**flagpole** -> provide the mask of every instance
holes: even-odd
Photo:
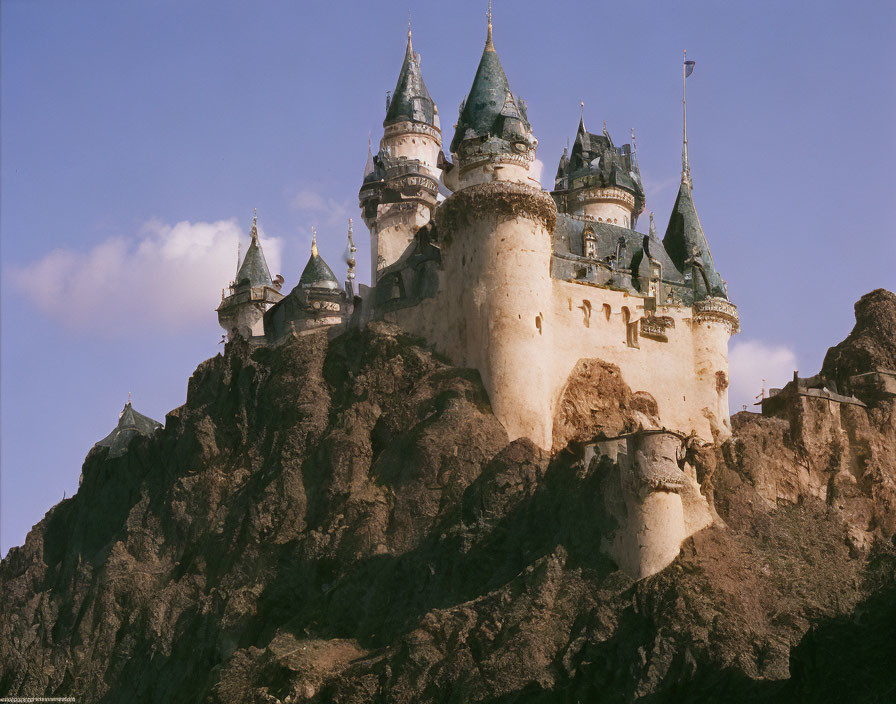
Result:
[[[689,160],[687,134],[686,111],[686,71],[687,67],[686,50],[684,50],[684,57],[682,66],[683,86],[683,140],[682,163],[682,182],[690,185]]]

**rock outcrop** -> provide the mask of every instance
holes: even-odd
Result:
[[[719,447],[691,445],[687,458],[702,492],[712,500],[718,520],[686,541],[680,555],[668,568],[639,582],[626,575],[600,548],[617,526],[599,499],[608,463],[586,462],[576,443],[604,427],[619,433],[655,414],[649,399],[635,399],[621,382],[604,418],[596,404],[591,427],[563,427],[554,438],[577,441],[552,456],[523,439],[508,443],[476,373],[452,367],[395,328],[381,324],[331,339],[321,331],[256,351],[237,340],[194,372],[185,405],[171,412],[161,433],[133,439],[120,457],[100,448],[87,456],[79,493],[55,506],[0,566],[0,693],[23,696],[71,696],[97,702],[429,702],[884,701],[896,691],[896,489],[896,401],[886,395],[867,406],[841,407],[835,421],[828,401],[801,398],[776,419],[741,412],[733,418],[734,437]],[[894,295],[877,290],[857,306],[857,330],[824,361],[829,374],[854,374],[896,356]],[[587,374],[612,377],[612,369],[594,363]]]

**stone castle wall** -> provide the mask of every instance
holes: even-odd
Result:
[[[715,441],[730,436],[727,399],[729,325],[712,318],[696,320],[690,306],[660,306],[656,311],[645,311],[646,299],[615,290],[550,278],[550,233],[556,213],[546,194],[519,184],[494,183],[474,186],[454,194],[436,212],[436,223],[442,233],[442,267],[439,294],[414,306],[387,313],[385,318],[426,339],[456,364],[479,369],[496,415],[513,438],[526,436],[542,447],[550,450],[555,413],[571,373],[580,359],[595,358],[617,365],[631,390],[647,392],[656,402],[661,425],[685,434],[696,433],[702,440]]]

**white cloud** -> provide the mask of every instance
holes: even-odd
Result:
[[[45,314],[71,329],[87,333],[113,336],[141,331],[172,331],[213,317],[223,289],[235,275],[237,261],[237,241],[241,242],[240,250],[245,253],[249,239],[234,219],[214,222],[180,222],[172,226],[158,221],[147,222],[135,236],[109,238],[84,253],[63,248],[55,250],[38,260],[21,267],[11,267],[9,276],[18,292]],[[282,241],[277,238],[266,238],[259,227],[265,256],[273,275],[279,271]]]
[[[766,382],[766,391],[772,387],[781,388],[792,379],[793,372],[799,368],[795,353],[789,347],[769,345],[760,340],[736,340],[731,346],[729,352],[729,406],[733,414],[741,410],[745,403],[749,410],[758,410],[753,405],[762,388],[764,378]]]

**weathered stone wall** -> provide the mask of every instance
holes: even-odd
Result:
[[[660,306],[654,311],[645,311],[645,298],[622,291],[550,278],[550,232],[543,223],[550,209],[540,216],[524,217],[526,197],[539,204],[541,193],[516,184],[490,184],[463,190],[441,205],[436,215],[442,237],[441,293],[414,307],[387,314],[387,319],[424,338],[457,364],[479,369],[498,416],[513,437],[528,437],[541,447],[559,449],[552,441],[552,428],[558,403],[579,360],[596,358],[618,366],[626,383],[634,390],[648,393],[657,402],[659,425],[712,442],[729,436],[727,350],[731,327],[714,319],[696,323],[690,306]],[[647,314],[664,319],[663,339],[639,335],[640,320]]]
[[[394,124],[385,128],[384,135],[381,141],[381,148],[388,148],[393,158],[420,161],[434,177],[438,178],[440,171],[438,167],[438,156],[441,149],[441,132],[432,126],[407,121]]]

